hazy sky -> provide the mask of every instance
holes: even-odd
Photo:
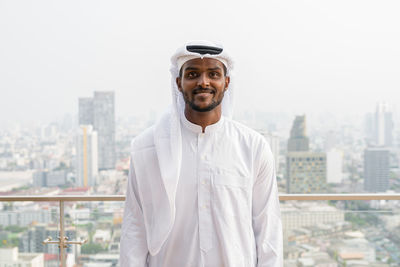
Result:
[[[169,58],[178,46],[191,39],[207,39],[220,41],[236,60],[235,83],[238,110],[255,108],[264,111],[303,112],[361,113],[373,110],[377,101],[385,100],[400,107],[400,1],[389,1],[344,0],[286,1],[207,1],[132,1],[10,1],[0,0],[0,123],[11,121],[47,121],[58,117],[65,113],[77,113],[78,97],[91,96],[95,90],[116,90],[117,117],[148,113],[149,109],[159,112],[165,109],[170,102]]]

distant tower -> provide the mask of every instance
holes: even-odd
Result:
[[[306,119],[305,115],[301,116],[296,116],[295,120],[292,127],[290,134],[290,137],[288,141],[288,152],[297,151],[308,151],[309,149],[309,139],[306,135]]]
[[[99,157],[99,169],[115,169],[115,107],[114,92],[94,92],[93,105],[93,124],[94,128],[98,133]]]
[[[115,99],[113,91],[107,92],[98,92],[96,91],[93,98],[79,98],[79,124],[88,125],[93,125],[94,130],[98,133],[98,158],[99,160],[98,165],[100,170],[109,169],[114,169],[115,167],[116,156],[115,149]]]
[[[95,185],[98,172],[98,147],[97,133],[93,129],[91,125],[81,125],[76,138],[77,158],[77,185],[86,187]]]
[[[380,147],[376,147],[374,148],[367,148],[364,152],[364,189],[369,192],[385,192],[388,188],[389,182],[389,149]]]
[[[79,125],[93,125],[93,98],[79,98]]]
[[[389,147],[393,145],[393,130],[394,126],[392,113],[390,107],[387,103],[378,103],[376,109],[374,119],[374,135],[373,133],[374,140],[374,144],[378,146],[385,146]]]
[[[326,180],[326,153],[310,152],[309,149],[309,139],[306,135],[306,120],[305,116],[296,116],[293,124],[288,142],[288,151],[286,161],[287,193],[317,193],[326,192],[327,187]]]

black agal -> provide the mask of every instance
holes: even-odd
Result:
[[[187,51],[201,54],[202,55],[206,54],[215,55],[220,54],[223,50],[222,48],[210,46],[200,45],[187,45],[186,47]]]

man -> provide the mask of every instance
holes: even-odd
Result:
[[[269,146],[261,135],[231,119],[233,110],[232,60],[221,46],[205,41],[189,42],[177,51],[171,60],[172,86],[173,104],[171,110],[162,117],[158,123],[134,139],[131,150],[131,162],[121,239],[120,263],[122,267],[198,267],[202,266],[223,267],[282,266],[282,234],[277,187],[273,159]]]

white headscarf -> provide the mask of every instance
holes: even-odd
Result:
[[[183,46],[179,48],[171,58],[171,66],[170,70],[171,74],[171,79],[173,108],[180,112],[184,109],[185,103],[182,94],[178,89],[176,82],[176,78],[179,76],[179,72],[183,64],[188,61],[192,59],[199,58],[213,58],[218,60],[224,64],[227,69],[227,73],[226,75],[230,77],[231,81],[228,89],[225,93],[222,103],[222,115],[226,117],[232,118],[233,114],[233,96],[232,79],[233,61],[230,57],[225,50],[222,45],[208,41],[202,40],[200,41],[191,41],[187,43]],[[204,46],[221,48],[222,52],[219,54],[201,54],[188,51],[187,48],[189,46]]]
[[[149,250],[152,255],[156,255],[167,238],[173,226],[175,218],[175,200],[176,190],[180,174],[182,155],[182,141],[180,117],[184,110],[185,104],[182,93],[178,90],[176,79],[183,64],[189,60],[197,58],[214,58],[222,62],[225,66],[227,70],[226,75],[230,77],[230,83],[222,101],[222,115],[226,117],[231,118],[233,114],[233,97],[232,78],[233,62],[221,45],[207,41],[192,41],[187,43],[182,47],[178,49],[171,59],[171,68],[172,106],[168,112],[156,123],[153,134],[155,147],[159,166],[159,170],[168,201],[160,202],[157,213],[153,214],[156,218],[152,221],[157,227],[150,227],[154,230],[147,229],[149,241]],[[219,54],[202,54],[195,52],[188,51],[188,46],[203,46],[216,48],[221,51]],[[155,177],[148,177],[152,179]]]

